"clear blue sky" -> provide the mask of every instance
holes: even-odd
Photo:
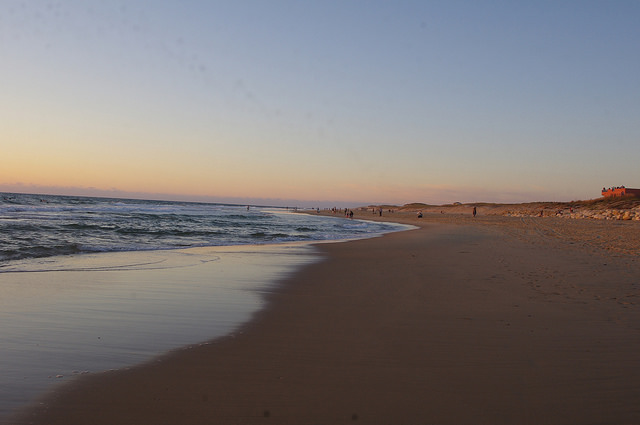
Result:
[[[0,5],[0,140],[4,160],[0,172],[0,190],[97,194],[122,193],[195,199],[245,200],[258,198],[353,203],[377,203],[568,200],[596,198],[602,186],[640,187],[640,1],[394,1],[3,1]]]

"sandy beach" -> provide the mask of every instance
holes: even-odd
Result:
[[[207,344],[181,349],[134,368],[83,376],[49,394],[11,420],[15,424],[419,424],[640,424],[640,265],[638,261],[640,223],[579,221],[491,216],[429,214],[418,220],[413,212],[375,215],[357,210],[355,218],[380,219],[415,224],[420,228],[371,239],[317,245],[325,260],[307,266],[270,291],[266,308],[238,332]]]

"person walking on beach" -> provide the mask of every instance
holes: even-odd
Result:
[[[475,219],[477,212],[476,207],[474,207],[473,210],[473,216]]]

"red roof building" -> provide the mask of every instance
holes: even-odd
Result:
[[[601,193],[603,197],[619,197],[631,195],[635,196],[640,197],[640,189],[636,189],[626,188],[624,185],[619,187],[603,188]]]

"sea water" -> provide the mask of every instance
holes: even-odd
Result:
[[[98,198],[0,193],[0,271],[9,266],[10,261],[70,254],[169,249],[202,246],[219,246],[331,240],[365,237],[398,229],[394,224],[359,221],[337,220],[290,213],[291,209],[200,203]]]
[[[320,260],[313,248],[304,242],[361,238],[401,229],[398,225],[294,213],[286,208],[261,207],[197,203],[17,194],[0,193],[0,372],[0,424],[11,411],[32,401],[45,390],[80,375],[138,364],[168,351],[233,333],[263,306],[265,296],[277,281],[303,265]]]

